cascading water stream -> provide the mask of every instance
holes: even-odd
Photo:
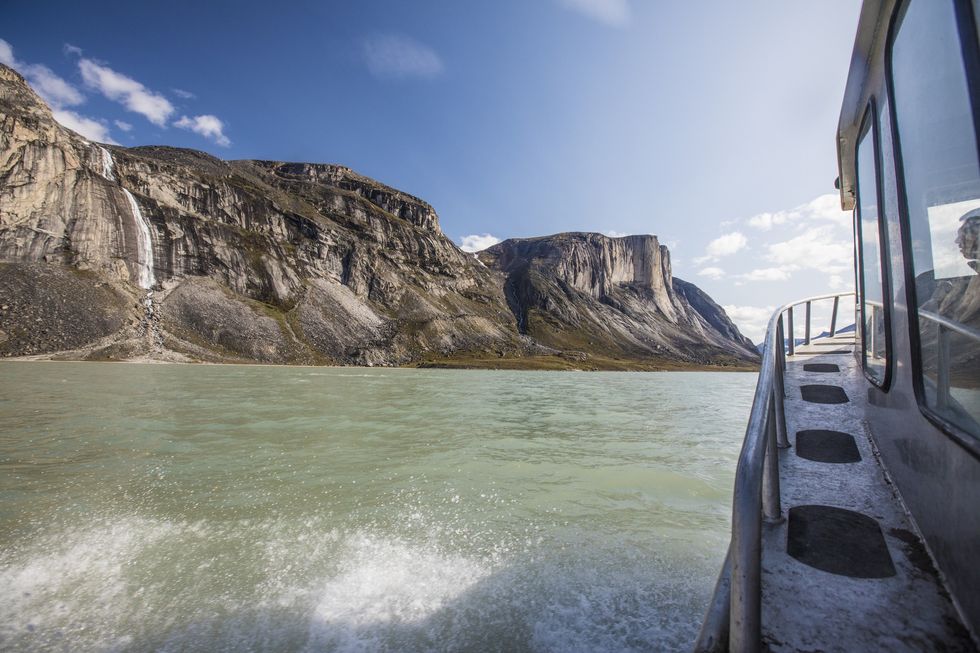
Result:
[[[114,164],[111,154],[104,148],[100,146],[97,146],[100,152],[103,171],[103,176],[110,181],[117,181],[113,170]]]
[[[154,342],[158,347],[162,345],[162,339],[157,328],[153,303],[153,287],[156,282],[154,271],[154,259],[152,235],[149,223],[143,214],[138,203],[132,193],[127,188],[121,188],[129,204],[136,228],[137,244],[138,285],[147,291],[144,299],[145,315],[141,325],[144,333],[152,333]],[[114,161],[110,152],[103,147],[97,146],[100,153],[103,177],[110,181],[117,181],[114,171]]]
[[[135,198],[128,189],[122,188],[123,192],[126,195],[137,229],[139,275],[138,282],[141,287],[151,292],[155,282],[152,239],[148,222],[143,215]]]

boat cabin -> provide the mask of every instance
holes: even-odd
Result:
[[[969,0],[867,0],[862,7],[837,133],[841,205],[854,213],[855,292],[805,299],[777,310],[770,321],[762,367],[735,481],[731,546],[695,649],[699,651],[877,651],[977,651],[980,628],[980,225],[980,7]],[[813,338],[812,307],[821,301],[834,305],[829,330]],[[854,330],[838,329],[838,322],[854,308]]]

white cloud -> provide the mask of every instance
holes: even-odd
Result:
[[[92,141],[114,144],[107,121],[94,119],[67,109],[85,102],[85,97],[81,91],[45,66],[16,61],[12,45],[0,38],[0,62],[19,70],[39,95],[51,106],[55,120]],[[156,125],[164,127],[176,109],[163,95],[153,92],[137,81],[91,59],[79,58],[78,66],[86,86],[123,105],[129,110],[142,115]],[[182,116],[174,125],[194,132],[212,140],[219,145],[226,146],[232,144],[224,132],[225,124],[214,115],[205,114],[192,117]],[[121,120],[113,120],[116,127],[125,133],[131,131],[134,125]],[[82,48],[66,43],[63,48],[67,54],[82,55]],[[186,98],[194,96],[189,92],[174,88],[175,93]]]
[[[588,17],[610,26],[617,27],[624,27],[630,22],[631,12],[628,0],[559,0],[560,4],[566,8],[580,13]]]
[[[716,267],[706,267],[697,272],[697,275],[705,277],[716,280],[725,277],[725,272],[722,268]]]
[[[828,221],[848,228],[851,223],[851,213],[841,211],[839,196],[835,194],[824,194],[807,203],[793,208],[772,213],[766,212],[758,214],[747,219],[747,225],[763,231],[769,231],[774,226],[795,222],[810,224],[821,221]]]
[[[702,278],[713,279],[719,299],[735,304],[760,302],[756,297],[763,297],[765,301],[788,300],[795,297],[853,290],[853,269],[852,214],[841,211],[837,194],[825,194],[792,208],[735,219],[728,228],[720,230],[723,235],[708,244],[700,258],[693,260],[698,264],[697,275]],[[745,333],[751,333],[753,326],[734,320]],[[751,337],[761,339],[762,320],[757,320],[757,333]],[[722,267],[726,270],[723,279],[715,269]],[[766,318],[768,309],[756,317]],[[829,308],[824,321],[829,325]],[[735,311],[745,307],[725,307]],[[814,304],[814,316],[819,309]]]
[[[151,122],[161,127],[165,126],[169,118],[175,111],[174,106],[163,96],[148,89],[141,83],[108,67],[83,57],[79,62],[79,69],[86,85],[100,92],[106,97],[121,104],[130,111],[143,115]]]
[[[849,238],[843,235],[840,230],[833,225],[819,225],[807,229],[791,239],[767,245],[766,260],[785,266],[793,265],[799,268],[819,270],[828,274],[840,274],[853,266],[853,246]]]
[[[619,238],[624,237],[628,235],[627,233],[614,230],[609,230],[601,233],[606,236],[612,238]]]
[[[212,140],[219,145],[225,147],[229,146],[232,142],[223,134],[224,124],[220,119],[213,115],[206,114],[195,116],[191,118],[184,116],[174,123],[176,127],[189,130]]]
[[[773,224],[782,224],[786,219],[786,213],[784,212],[774,213],[764,213],[758,214],[748,219],[748,224],[753,227],[766,231],[772,228]]]
[[[768,243],[760,243],[757,248],[764,251],[761,259],[771,265],[753,269],[745,273],[734,275],[735,285],[740,286],[748,282],[784,281],[791,277],[803,279],[802,271],[817,272],[824,288],[835,290],[847,289],[852,284],[846,281],[853,271],[853,251],[851,225],[852,217],[850,212],[841,211],[837,194],[826,194],[791,209],[757,214],[739,222],[764,232],[773,232],[767,237]],[[710,253],[703,259],[713,258]]]
[[[58,106],[74,106],[84,103],[84,97],[77,88],[56,74],[46,66],[38,64],[24,66],[22,71],[31,84],[35,91],[53,107]]]
[[[466,252],[474,252],[481,251],[502,241],[500,239],[488,233],[483,234],[475,234],[461,237],[461,249]]]
[[[788,280],[793,269],[796,269],[790,265],[786,267],[774,267],[754,269],[747,273],[739,275],[739,278],[746,281],[779,281]]]
[[[32,88],[53,108],[58,108],[66,106],[75,106],[83,103],[85,99],[81,92],[71,84],[56,74],[49,68],[41,64],[32,64],[18,61],[14,55],[13,48],[6,40],[0,39],[0,62],[19,71],[29,82]]]
[[[364,40],[363,52],[368,70],[375,76],[382,79],[435,78],[444,71],[444,63],[433,49],[406,36],[389,34],[372,36]]]
[[[16,66],[12,46],[6,41],[0,38],[0,62],[12,68],[16,68]]]
[[[61,124],[88,139],[97,142],[111,144],[118,144],[111,137],[107,125],[97,120],[80,115],[73,111],[65,109],[53,109],[53,117]]]
[[[174,94],[183,99],[193,99],[197,97],[194,93],[178,88],[172,88],[171,90]]]
[[[703,263],[710,260],[714,260],[737,253],[747,245],[747,239],[741,232],[735,231],[721,236],[711,241],[707,246],[705,256],[694,259],[696,263]]]
[[[723,235],[710,242],[707,248],[707,253],[713,257],[721,257],[733,254],[744,248],[747,243],[746,237],[738,231]]]
[[[776,307],[772,306],[765,306],[761,307],[753,306],[724,305],[723,309],[744,335],[757,344],[762,342],[770,318]]]
[[[0,39],[0,62],[5,64],[19,71],[43,100],[48,103],[57,122],[90,140],[103,143],[116,144],[105,122],[88,117],[66,108],[84,103],[85,97],[77,88],[56,74],[49,67],[39,64],[32,64],[19,61],[15,58],[13,48],[7,41]]]

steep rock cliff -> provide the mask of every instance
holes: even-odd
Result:
[[[0,294],[0,355],[60,353],[64,357],[361,364],[443,363],[459,359],[483,362],[560,358],[560,367],[607,367],[611,358],[642,359],[648,368],[665,361],[726,364],[752,362],[753,356],[736,355],[740,346],[696,348],[719,333],[673,286],[667,252],[651,236],[611,240],[589,234],[581,244],[557,249],[546,243],[570,238],[541,239],[540,253],[484,255],[484,262],[459,250],[440,230],[437,213],[426,202],[337,165],[262,161],[224,161],[202,152],[166,147],[125,148],[91,143],[55,122],[50,111],[17,73],[0,64]],[[555,324],[585,322],[603,336],[594,343],[558,337],[536,325],[542,320]],[[554,279],[537,284],[520,283],[520,268],[530,276],[553,275]],[[648,319],[658,326],[653,330],[633,324]],[[613,346],[617,333],[628,340]],[[670,326],[689,333],[668,334]],[[550,255],[553,265],[537,264]]]
[[[112,343],[98,343],[88,355],[128,357],[173,351],[196,359],[359,364],[398,364],[416,360],[431,352],[449,356],[459,350],[491,350],[514,355],[535,350],[513,329],[511,317],[491,272],[453,245],[441,232],[435,211],[423,201],[335,165],[221,160],[200,152],[164,147],[123,148],[93,144],[57,124],[48,109],[15,72],[0,65],[0,260],[19,267],[21,277],[39,269],[28,264],[49,263],[88,273],[128,297],[128,325]],[[39,342],[25,349],[26,328],[15,315],[7,314],[7,337],[0,350],[20,354],[45,350]],[[148,301],[138,287],[148,265],[153,281]],[[83,313],[87,307],[58,303],[65,314]],[[149,250],[143,251],[142,225],[149,234]]]
[[[506,240],[479,254],[482,261],[505,274],[504,291],[522,333],[549,347],[602,353],[606,356],[635,358],[660,357],[705,364],[710,362],[755,360],[756,355],[752,343],[742,336],[719,306],[693,285],[672,277],[669,251],[654,236],[642,235],[613,238],[594,233],[568,233],[539,238]]]

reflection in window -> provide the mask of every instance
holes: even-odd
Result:
[[[880,213],[878,205],[877,168],[874,126],[874,114],[869,111],[858,145],[857,156],[857,211],[858,240],[861,258],[861,316],[864,364],[866,374],[878,385],[884,385],[887,363],[886,328],[884,306],[884,276],[882,268],[882,250],[880,238]]]
[[[893,45],[892,72],[895,107],[907,195],[921,356],[924,398],[928,408],[971,434],[980,438],[980,277],[978,273],[978,236],[980,232],[980,173],[972,111],[952,0],[913,0],[908,4]]]

